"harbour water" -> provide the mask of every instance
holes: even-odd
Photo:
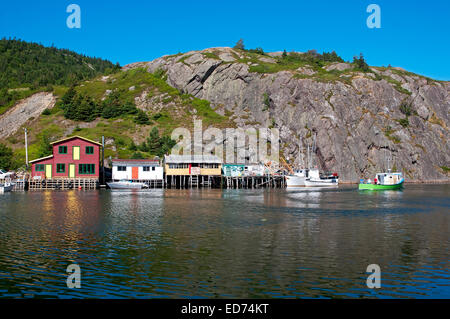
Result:
[[[356,186],[343,186],[338,189],[318,190],[292,189],[232,190],[209,189],[128,191],[62,191],[16,192],[0,195],[0,298],[283,298],[450,298],[450,185],[407,185],[403,191],[363,192],[356,190]],[[366,285],[368,264],[378,264],[381,269],[381,289],[369,289]],[[81,267],[81,289],[68,289],[66,267],[75,263]]]

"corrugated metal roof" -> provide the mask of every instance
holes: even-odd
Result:
[[[155,166],[159,165],[159,160],[141,159],[112,159],[112,164],[115,165],[144,165]]]
[[[222,160],[218,157],[214,155],[165,155],[164,159],[165,163],[176,163],[174,164],[181,163],[217,163],[221,164]]]
[[[264,166],[263,164],[255,163],[223,163],[223,165],[237,165],[252,166]]]
[[[159,161],[160,160],[144,159],[112,159],[112,162],[154,162],[158,163]]]
[[[29,163],[33,163],[44,160],[49,159],[53,157],[53,155],[49,155],[49,156],[44,157],[29,161]]]

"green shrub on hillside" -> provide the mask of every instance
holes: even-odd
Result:
[[[176,145],[176,141],[172,140],[169,136],[164,136],[160,137],[158,129],[155,127],[153,127],[150,133],[148,138],[140,145],[139,145],[138,149],[143,152],[147,152],[156,155],[160,157],[164,156],[166,154],[170,153],[170,150]]]
[[[51,142],[50,133],[46,131],[45,131],[43,132],[42,132],[39,139],[38,148],[38,156],[39,158],[48,156],[52,154],[52,145],[50,144]]]
[[[329,63],[336,62],[345,62],[335,51],[329,52],[318,53],[316,50],[310,50],[305,53],[291,52],[288,54],[285,50],[280,57],[275,58],[275,63],[264,62],[258,59],[260,54],[250,54],[249,61],[242,59],[239,61],[243,63],[251,62],[255,65],[250,65],[249,72],[266,73],[274,73],[285,70],[294,70],[300,67],[307,66],[312,68],[316,71],[321,73],[327,73],[321,68]]]
[[[401,112],[402,113],[406,116],[410,116],[412,113],[412,109],[411,105],[406,103],[402,103],[399,108]]]
[[[366,62],[362,53],[361,52],[359,58],[355,56],[353,59],[353,63],[356,69],[362,72],[372,72],[369,66]]]
[[[405,128],[409,126],[409,121],[407,117],[405,117],[405,118],[397,120],[397,121],[401,126]]]
[[[147,125],[151,123],[149,118],[147,114],[143,111],[142,110],[138,110],[137,116],[135,117],[134,122],[141,125]]]
[[[0,114],[3,114],[5,112],[18,101],[22,99],[26,98],[37,92],[37,90],[36,89],[32,90],[27,88],[13,89],[9,89],[5,87],[1,88],[0,89]]]
[[[132,156],[131,155],[131,159],[144,159],[144,157],[142,153],[140,152],[134,152]]]
[[[123,89],[118,89],[111,92],[104,100],[99,103],[89,96],[83,93],[77,93],[74,87],[71,87],[62,98],[60,104],[66,118],[77,121],[89,122],[94,120],[99,117],[106,118],[104,119],[117,118],[126,115],[136,115],[134,119],[135,123],[144,125],[145,124],[150,124],[147,114],[137,108],[132,98],[127,97],[127,91]]]
[[[10,170],[13,169],[13,163],[12,156],[13,158],[13,153],[12,149],[3,144],[0,144],[0,169],[6,170]]]
[[[109,94],[101,104],[101,116],[104,118],[114,118],[118,117],[122,115],[131,114],[137,114],[138,110],[135,105],[134,101],[131,99],[123,99],[122,96],[126,94],[126,90],[115,90]]]
[[[240,41],[239,39],[233,48],[236,49],[245,50],[245,47],[243,39],[240,39]]]
[[[263,96],[263,105],[264,103],[263,111],[267,111],[270,107],[270,98],[268,94],[269,93],[264,93]]]

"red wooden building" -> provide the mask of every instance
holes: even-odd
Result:
[[[94,141],[78,136],[73,136],[51,143],[53,150],[53,155],[31,161],[32,167],[32,178],[39,176],[43,179],[60,178],[89,178],[98,179],[100,168],[100,152],[102,145]]]

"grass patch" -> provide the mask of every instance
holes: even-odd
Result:
[[[221,60],[219,56],[214,52],[205,52],[201,54],[208,58],[213,59]]]
[[[450,168],[446,166],[440,166],[440,167],[444,172],[448,174],[449,172],[450,174]]]
[[[184,53],[179,52],[179,53],[171,55],[168,55],[164,57],[164,59],[168,59],[177,57],[183,55]]]
[[[270,99],[268,93],[264,93],[263,96],[263,102],[264,106],[262,110],[263,111],[265,111],[269,110],[270,106]]]
[[[389,76],[374,73],[375,75],[375,80],[385,80],[389,83],[392,84],[395,89],[399,92],[403,94],[409,95],[413,94],[411,92],[405,89],[401,86],[402,84],[402,83],[396,80],[395,80]]]
[[[429,120],[430,123],[440,125],[441,127],[445,127],[444,122],[442,119],[438,118],[434,112],[433,113]]]
[[[202,117],[204,124],[209,125],[219,124],[225,120],[226,120],[226,117],[221,115],[217,113],[211,108],[210,103],[210,102],[206,100],[195,99],[191,101],[191,103],[192,107],[196,110],[198,115]]]
[[[406,118],[396,120],[402,127],[407,128],[409,125],[409,121],[407,117],[404,117]]]
[[[178,63],[182,63],[187,65],[189,64],[185,63],[185,60],[192,56],[192,54],[188,54],[190,55],[186,55],[177,60]]]
[[[401,141],[398,137],[390,135],[395,132],[390,126],[387,126],[384,130],[385,136],[390,140],[396,144],[402,143],[401,142]]]

